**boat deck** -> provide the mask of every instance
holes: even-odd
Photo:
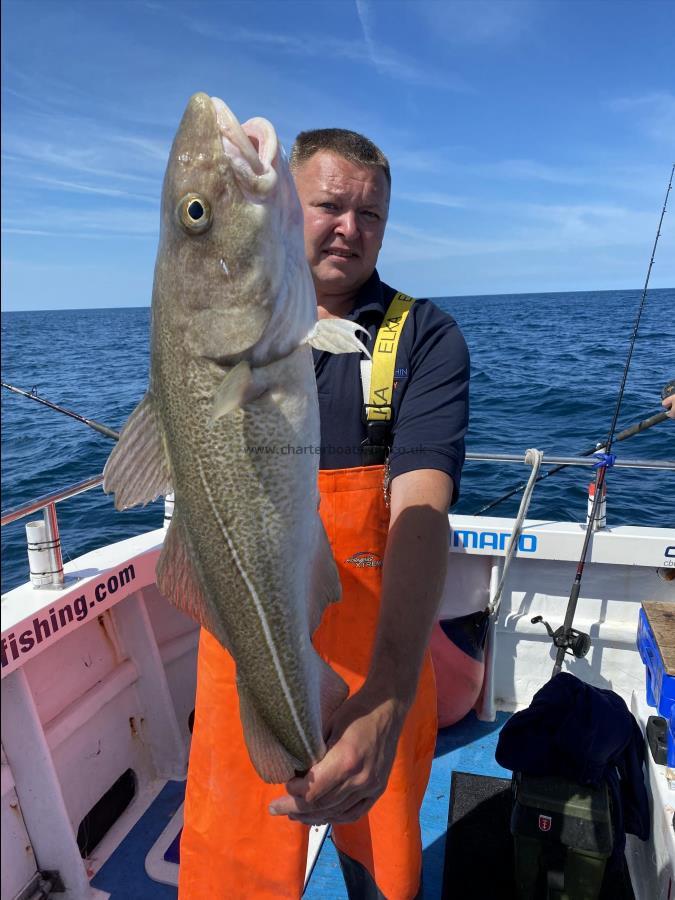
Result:
[[[500,729],[508,718],[508,714],[499,712],[495,723],[482,723],[471,713],[457,725],[439,732],[431,776],[421,813],[421,821],[424,852],[424,874],[425,896],[438,899],[441,895],[451,776],[453,770],[508,778],[511,774],[495,763],[494,753]],[[185,785],[181,782],[169,781],[154,801],[92,880],[93,886],[110,894],[113,900],[175,900],[177,893],[175,885],[163,884],[149,878],[146,872],[146,858],[156,843],[163,848],[172,842],[176,829],[172,832],[170,823],[183,802]],[[346,900],[346,892],[334,846],[326,839],[304,895],[307,900]],[[174,882],[177,877],[178,865],[164,861],[162,869]]]

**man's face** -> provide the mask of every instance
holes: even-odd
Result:
[[[331,152],[321,151],[315,154],[295,172],[295,180],[304,215],[305,251],[318,293],[348,293],[357,291],[370,277],[375,267],[382,242],[388,213],[389,187],[382,168],[357,165]]]

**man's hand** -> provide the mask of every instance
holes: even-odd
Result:
[[[331,720],[327,754],[305,776],[292,779],[286,786],[288,794],[271,803],[270,812],[274,815],[287,815],[292,819],[310,825],[329,823],[334,824],[354,822],[369,810],[385,789],[394,758],[398,741],[407,710],[391,698],[378,697],[366,684],[361,690],[345,701]]]

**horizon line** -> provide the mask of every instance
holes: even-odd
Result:
[[[631,287],[633,288],[568,290],[558,291],[523,291],[504,293],[485,293],[450,295],[439,295],[420,297],[415,299],[425,299],[433,302],[439,300],[454,300],[473,299],[490,297],[509,298],[517,298],[527,296],[559,296],[573,294],[603,294],[632,292],[640,294],[644,291],[644,287]],[[141,305],[132,305],[89,307],[63,307],[12,309],[0,309],[1,314],[31,312],[65,312],[106,311],[133,309],[151,309],[151,303]],[[647,293],[659,291],[675,291],[675,285],[672,286],[647,288]]]

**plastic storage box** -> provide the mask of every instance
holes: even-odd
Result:
[[[675,603],[661,602],[644,602],[640,612],[638,626],[637,644],[641,658],[646,668],[646,702],[657,709],[660,716],[669,719],[675,699]]]

